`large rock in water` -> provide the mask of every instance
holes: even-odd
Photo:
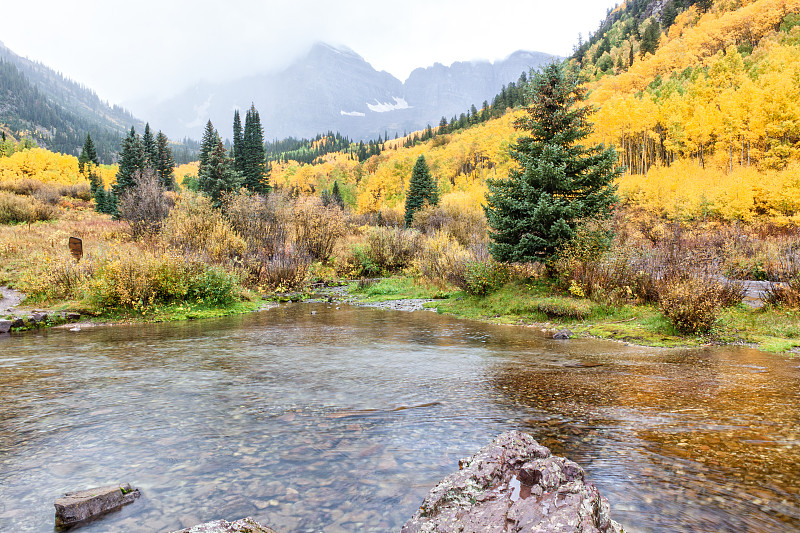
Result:
[[[275,533],[275,531],[258,523],[251,518],[247,517],[233,522],[228,522],[224,520],[219,520],[198,525],[175,532],[173,533]]]
[[[67,493],[62,497],[55,500],[55,527],[66,527],[71,526],[116,509],[133,502],[140,494],[138,489],[132,488],[130,484],[114,485]]]
[[[609,517],[609,504],[592,484],[585,481],[582,468],[570,460],[552,455],[549,449],[540,445],[529,435],[516,431],[509,431],[499,436],[489,445],[470,458],[459,462],[460,471],[448,476],[429,492],[417,513],[402,527],[402,533],[464,532],[499,533],[522,532],[551,533],[619,533],[624,530]]]

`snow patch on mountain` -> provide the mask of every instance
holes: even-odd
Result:
[[[374,104],[366,103],[367,106],[371,111],[379,113],[387,112],[396,110],[407,109],[411,108],[404,98],[397,97],[393,96],[394,104],[390,103],[384,103],[380,102],[376,99]]]

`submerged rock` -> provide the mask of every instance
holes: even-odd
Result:
[[[553,335],[553,339],[562,340],[568,340],[575,335],[575,334],[568,329],[563,329],[558,331]]]
[[[71,526],[119,508],[134,501],[140,494],[138,489],[133,489],[129,483],[122,485],[114,485],[67,493],[62,497],[57,499],[54,504],[56,512],[55,517],[55,527],[62,527]]]
[[[224,520],[219,520],[193,526],[192,527],[180,530],[173,533],[275,533],[275,531],[258,523],[251,518],[247,517],[233,522],[228,522]]]
[[[449,475],[430,491],[417,512],[402,528],[402,533],[489,532],[534,532],[618,533],[624,530],[609,517],[609,504],[592,484],[585,481],[582,467],[564,457],[552,456],[548,448],[540,445],[529,435],[516,431],[509,431],[499,436],[490,444],[468,459],[459,461],[460,472]]]

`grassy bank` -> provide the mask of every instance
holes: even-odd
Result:
[[[665,347],[694,346],[713,344],[740,344],[751,345],[770,352],[791,352],[800,348],[800,312],[769,307],[751,309],[742,303],[724,310],[709,332],[701,335],[686,335],[677,330],[655,305],[607,305],[563,294],[553,282],[539,280],[511,281],[488,296],[469,295],[461,291],[443,291],[436,287],[407,276],[384,279],[372,284],[351,284],[351,293],[366,301],[381,301],[411,298],[430,298],[436,300],[426,305],[440,312],[463,318],[503,324],[511,324],[553,330],[567,328],[576,335],[618,340],[640,345]]]

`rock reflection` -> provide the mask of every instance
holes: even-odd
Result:
[[[567,455],[588,468],[589,476],[611,500],[615,518],[624,524],[637,522],[647,514],[651,521],[636,528],[646,530],[722,530],[783,531],[800,527],[799,433],[800,411],[800,385],[797,369],[782,357],[742,348],[691,350],[651,350],[628,348],[598,353],[596,344],[578,341],[544,364],[532,356],[498,365],[492,384],[510,406],[533,414],[525,421],[531,432],[556,453]]]

